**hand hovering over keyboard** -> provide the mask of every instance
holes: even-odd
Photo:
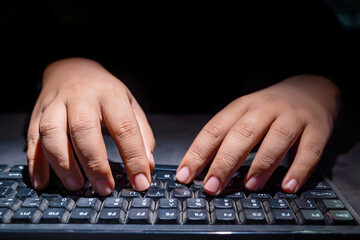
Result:
[[[204,190],[211,195],[218,195],[229,181],[234,173],[241,165],[253,147],[263,139],[259,149],[244,180],[245,188],[251,191],[257,191],[261,190],[275,169],[284,157],[287,152],[293,145],[297,146],[297,152],[295,158],[282,183],[282,190],[289,193],[297,192],[307,179],[316,166],[322,154],[323,150],[332,131],[333,119],[337,113],[339,90],[330,80],[319,76],[311,75],[300,75],[285,80],[267,88],[239,98],[232,102],[210,120],[204,127],[192,144],[183,159],[177,171],[177,180],[183,183],[189,183],[197,176],[208,163],[212,161],[208,172],[204,180]]]
[[[109,195],[114,187],[114,180],[108,163],[106,149],[102,136],[101,127],[105,125],[115,142],[123,160],[130,182],[135,189],[140,191],[148,188],[151,176],[150,172],[154,168],[153,153],[155,145],[154,137],[145,115],[138,103],[125,85],[96,62],[81,58],[71,58],[58,61],[51,64],[45,69],[43,76],[43,87],[32,114],[28,131],[28,146],[27,155],[30,177],[35,189],[43,189],[49,183],[49,163],[68,190],[78,190],[84,185],[84,179],[74,157],[69,138],[70,137],[76,154],[85,173],[95,191],[100,195]]]

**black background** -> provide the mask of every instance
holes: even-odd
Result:
[[[359,107],[357,97],[359,43],[358,31],[345,29],[339,22],[332,9],[322,1],[242,1],[234,5],[227,3],[160,3],[125,5],[116,4],[99,1],[92,3],[88,1],[48,1],[40,3],[12,1],[1,1],[0,6],[1,31],[0,35],[1,51],[0,79],[1,83],[0,113],[31,112],[39,92],[42,72],[46,65],[55,60],[74,56],[87,57],[98,61],[127,85],[147,113],[186,114],[214,114],[231,101],[243,95],[270,85],[283,79],[297,74],[308,73],[320,74],[328,77],[339,85],[343,93],[342,107],[334,132],[335,141],[331,141],[328,148],[337,148],[336,153],[343,152],[359,140]]]

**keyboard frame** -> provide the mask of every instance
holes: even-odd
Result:
[[[323,239],[360,239],[360,218],[332,182],[328,178],[324,177],[325,180],[343,203],[347,209],[353,216],[358,225],[270,225],[266,224],[256,225],[181,225],[160,224],[158,225],[144,224],[64,224],[49,224],[45,223],[31,224],[0,224],[0,239],[49,239],[50,236],[53,239],[93,239],[97,238],[116,239],[169,239],[184,239],[184,237],[195,237],[198,239],[250,239],[269,239],[269,236],[276,236],[276,239],[302,239],[310,237]],[[175,171],[178,167],[166,165],[157,165],[155,170]]]

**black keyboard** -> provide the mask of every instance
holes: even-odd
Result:
[[[206,194],[202,187],[203,173],[189,185],[178,184],[175,180],[176,166],[157,166],[153,174],[150,188],[142,193],[131,189],[122,165],[118,163],[110,163],[117,186],[110,196],[102,197],[95,194],[88,182],[78,192],[71,192],[65,189],[54,173],[51,174],[50,184],[44,191],[34,191],[29,181],[27,166],[17,165],[10,167],[6,165],[0,165],[0,239],[10,238],[49,239],[90,239],[100,237],[108,239],[144,239],[148,238],[159,239],[172,239],[188,237],[204,239],[239,238],[243,237],[248,239],[274,236],[278,239],[317,237],[333,238],[352,237],[360,239],[359,217],[331,182],[316,172],[298,194],[288,194],[281,191],[280,184],[286,172],[286,167],[279,167],[274,173],[263,190],[259,192],[247,192],[244,188],[242,182],[248,168],[244,166],[239,169],[220,196],[214,197]]]

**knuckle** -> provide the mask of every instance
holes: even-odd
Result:
[[[272,168],[274,161],[270,152],[265,152],[258,154],[256,159],[257,160],[253,162],[256,164],[256,168],[261,171],[266,171]]]
[[[106,168],[104,165],[104,162],[102,158],[96,157],[93,156],[93,157],[89,159],[87,163],[87,167],[93,172],[102,174],[106,174],[107,173]]]
[[[287,142],[292,142],[295,137],[296,137],[296,133],[292,130],[294,129],[288,125],[284,124],[282,124],[274,128],[274,132],[276,136],[276,138],[283,140]]]
[[[197,144],[194,144],[189,150],[190,159],[193,161],[197,161],[203,159],[205,155],[203,148]]]
[[[216,157],[218,161],[221,166],[222,167],[218,169],[222,169],[226,171],[227,173],[230,169],[231,170],[236,167],[238,161],[235,157],[228,153],[222,152],[220,152]]]
[[[39,131],[40,137],[42,140],[47,137],[55,135],[57,135],[61,132],[59,124],[55,121],[42,121],[39,126]]]
[[[204,126],[203,131],[205,134],[213,138],[217,139],[221,137],[224,133],[224,128],[223,119],[222,121],[220,117],[217,121],[211,121],[207,124]]]
[[[85,119],[80,119],[82,120],[75,121],[75,122],[71,124],[70,128],[71,134],[75,134],[74,135],[81,133],[86,133],[95,129],[98,127],[96,122],[91,120]]]
[[[133,154],[135,155],[130,156],[125,160],[126,164],[126,169],[130,171],[133,174],[140,173],[138,172],[143,172],[145,168],[145,165],[141,163],[144,163],[144,159],[142,156],[135,154],[137,155]]]
[[[249,121],[243,121],[245,122],[236,125],[232,130],[235,134],[241,137],[241,138],[250,139],[256,134],[256,127],[254,123]]]
[[[119,140],[120,139],[127,138],[135,135],[139,133],[139,130],[137,125],[135,121],[131,120],[119,120],[115,125],[113,129],[115,137]]]
[[[315,140],[317,139],[316,136],[313,140],[308,142],[304,144],[304,149],[305,153],[311,155],[309,156],[313,156],[318,159],[319,158],[320,158],[322,154],[322,150],[318,142],[318,141]]]

